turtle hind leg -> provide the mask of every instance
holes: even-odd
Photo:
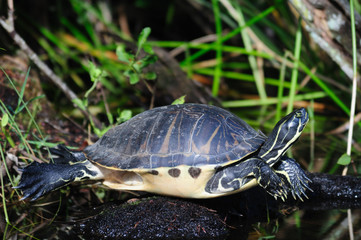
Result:
[[[254,166],[253,169],[253,173],[259,185],[264,188],[267,192],[275,198],[280,198],[284,201],[288,194],[288,187],[280,176],[265,162],[261,159],[256,158],[252,158],[246,161],[252,161]]]
[[[294,199],[297,199],[297,196],[302,202],[303,200],[303,196],[307,198],[306,192],[307,190],[312,191],[312,189],[308,186],[311,181],[307,176],[305,172],[295,160],[291,158],[286,157],[282,157],[282,158],[278,165],[274,166],[278,175],[282,176],[285,179],[289,186],[289,191],[292,195]]]
[[[76,163],[71,165],[67,164],[58,164],[50,163],[52,164],[40,163],[34,162],[22,170],[22,174],[20,182],[16,189],[20,189],[23,193],[23,197],[22,200],[32,197],[32,202],[45,194],[68,184],[75,181],[79,181],[89,179],[94,179],[101,178],[101,173],[98,168],[97,168],[87,160],[85,161]]]

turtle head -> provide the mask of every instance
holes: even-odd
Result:
[[[262,147],[259,154],[260,157],[270,164],[274,164],[287,150],[291,145],[297,141],[307,123],[309,118],[308,114],[305,108],[301,108],[294,111],[283,118],[278,122]]]
[[[307,112],[305,108],[301,108],[292,112],[280,120],[276,125],[272,133],[270,134],[277,134],[274,132],[280,132],[280,136],[285,137],[285,141],[289,142],[290,141],[295,142],[297,139],[301,134],[309,119],[308,113]],[[296,136],[296,140],[291,140],[295,138]]]

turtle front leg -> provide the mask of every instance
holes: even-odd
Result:
[[[223,168],[218,169],[216,172],[206,184],[205,191],[211,194],[219,194],[221,195],[245,190],[251,187],[257,186],[253,180],[254,180],[253,173],[253,169],[254,165],[252,161],[244,161],[234,165],[227,166]]]
[[[287,196],[288,188],[281,177],[265,162],[261,159],[257,158],[252,158],[238,163],[234,165],[227,166],[218,170],[212,177],[208,182],[206,186],[205,191],[211,194],[220,194],[236,192],[246,190],[257,185],[257,183],[262,187],[271,195],[276,198],[279,197],[284,200]]]
[[[33,201],[44,195],[49,192],[59,188],[68,184],[75,181],[80,181],[88,179],[94,179],[101,178],[102,174],[98,168],[93,165],[90,161],[86,160],[85,161],[68,164],[58,164],[50,163],[50,164],[34,162],[22,170],[22,174],[21,179],[19,185],[15,187],[23,192],[23,196],[21,200],[31,197]]]
[[[306,191],[307,189],[311,191],[313,190],[308,186],[311,181],[307,176],[305,172],[295,160],[291,158],[286,157],[282,157],[278,164],[276,166],[272,166],[275,168],[278,175],[284,177],[289,186],[289,192],[291,192],[294,199],[297,199],[297,196],[302,202],[303,200],[302,195],[307,198]]]
[[[284,201],[288,194],[288,187],[280,176],[269,165],[261,159],[256,158],[252,158],[248,160],[246,160],[252,162],[253,167],[254,165],[253,172],[254,176],[256,179],[259,185],[262,187],[271,195],[276,199],[279,197]]]

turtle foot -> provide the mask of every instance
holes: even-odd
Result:
[[[308,198],[306,194],[306,190],[312,191],[312,189],[308,186],[311,181],[307,176],[305,172],[295,160],[291,158],[285,157],[283,157],[279,165],[276,170],[277,174],[278,174],[284,178],[285,178],[290,192],[295,200],[299,199],[303,202],[303,198]]]
[[[267,192],[275,198],[275,199],[280,198],[281,198],[284,202],[287,197],[288,193],[288,187],[287,185],[280,176],[278,176],[276,172],[266,163],[262,161],[261,160],[253,170],[254,175],[259,185],[264,188]]]
[[[22,170],[22,174],[20,182],[18,186],[14,187],[15,189],[19,189],[23,192],[23,196],[20,200],[24,200],[32,196],[32,201],[36,200],[43,195],[53,190],[56,186],[56,184],[52,184],[51,179],[55,176],[52,174],[52,170],[54,164],[48,164],[42,163],[34,162]]]
[[[32,197],[32,202],[47,193],[57,189],[70,183],[76,181],[81,181],[87,179],[93,179],[98,176],[99,178],[99,173],[96,168],[90,169],[92,165],[88,160],[83,162],[77,162],[72,164],[68,164],[50,163],[49,164],[43,163],[34,162],[22,170],[22,174],[21,179],[19,185],[15,188],[19,189],[23,192],[23,196],[22,200]]]

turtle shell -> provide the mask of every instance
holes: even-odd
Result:
[[[147,170],[163,167],[174,167],[182,165],[195,166],[213,165],[216,167],[228,165],[240,160],[258,150],[266,138],[262,133],[255,130],[245,122],[228,111],[217,107],[199,104],[181,104],[155,108],[137,115],[126,122],[111,129],[94,144],[85,148],[84,152],[88,159],[106,168],[125,170],[137,169],[138,171]]]

